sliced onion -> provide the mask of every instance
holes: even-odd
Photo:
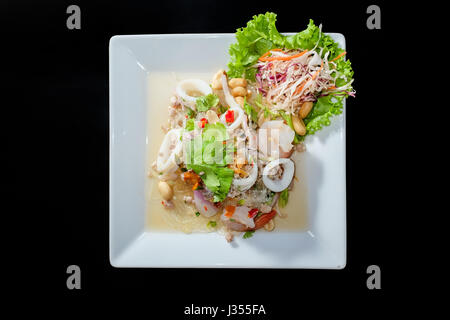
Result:
[[[267,188],[274,192],[280,192],[287,188],[290,184],[293,178],[294,174],[294,164],[292,160],[286,158],[277,159],[272,161],[267,164],[263,170],[263,174],[262,178],[263,182]],[[273,180],[269,178],[269,171],[279,165],[283,165],[284,167],[283,174],[279,180]]]
[[[203,195],[200,191],[196,190],[194,190],[194,203],[197,209],[203,216],[207,217],[211,217],[215,215],[218,211],[218,208],[211,202],[205,199]]]
[[[167,132],[160,147],[156,162],[157,166],[157,171],[161,173],[166,174],[174,172],[178,168],[177,161],[177,157],[180,157],[182,150],[182,143],[180,140],[181,133],[181,129],[173,129]]]

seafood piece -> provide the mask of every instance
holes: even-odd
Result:
[[[255,224],[254,219],[249,217],[249,212],[251,209],[245,206],[226,206],[223,215],[222,213],[221,219],[231,230],[240,231],[244,231],[239,229],[254,228]]]
[[[275,216],[277,212],[276,210],[273,210],[266,214],[263,214],[255,218],[255,226],[253,230],[256,230],[261,228],[272,220]]]
[[[198,79],[188,79],[180,82],[176,88],[176,91],[180,98],[192,108],[195,110],[195,106],[196,100],[199,96],[207,95],[212,93],[212,89],[207,83],[202,80]]]
[[[258,150],[266,156],[270,156],[275,158],[282,157],[289,157],[293,147],[292,143],[295,136],[295,132],[287,125],[281,120],[272,120],[263,123],[258,131]]]
[[[241,232],[255,230],[259,229],[263,227],[273,219],[276,215],[277,211],[276,210],[272,210],[268,213],[257,216],[253,221],[255,226],[251,227],[250,227],[244,223],[243,223],[237,219],[235,219],[234,215],[230,218],[224,217],[224,216],[226,212],[221,216],[221,219],[228,229],[235,231]]]
[[[182,129],[172,129],[166,134],[160,147],[156,163],[156,167],[158,172],[164,174],[169,174],[174,172],[178,167],[177,160],[180,156],[182,152],[182,143],[180,140]]]
[[[247,177],[243,178],[234,178],[232,182],[234,186],[238,187],[239,191],[245,191],[251,188],[256,181],[258,176],[258,167],[256,163],[252,161],[252,168]]]
[[[265,186],[269,189],[274,192],[280,192],[287,188],[290,184],[293,178],[294,174],[294,164],[292,160],[285,158],[281,158],[272,161],[267,164],[263,170],[263,174],[262,179]],[[282,165],[283,166],[283,170],[279,179],[271,179],[270,177],[271,171]]]

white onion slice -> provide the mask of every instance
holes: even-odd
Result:
[[[156,163],[158,172],[166,174],[174,172],[178,167],[176,160],[177,157],[179,157],[182,151],[182,143],[180,140],[181,133],[181,129],[173,129],[168,131],[163,140],[159,150]]]
[[[232,216],[230,217],[225,216],[225,211],[221,216],[221,220],[226,222],[231,220],[232,219],[239,223],[240,223],[250,228],[254,228],[255,226],[254,219],[248,217],[248,214],[251,209],[245,206],[237,206]]]
[[[277,159],[272,161],[267,164],[263,170],[263,177],[262,175],[263,182],[267,188],[274,192],[280,192],[287,188],[290,184],[293,178],[294,174],[294,164],[292,160],[286,158]],[[269,178],[269,171],[279,165],[284,165],[284,170],[280,180],[273,180]]]
[[[205,81],[198,79],[188,79],[180,82],[176,88],[177,94],[188,104],[193,108],[195,107],[196,100],[198,96],[191,95],[192,91],[198,93],[204,96],[212,93],[212,89]]]

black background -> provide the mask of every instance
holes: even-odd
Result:
[[[24,244],[22,252],[8,245],[14,258],[8,266],[18,274],[9,278],[20,293],[38,290],[68,302],[114,295],[118,297],[136,294],[145,299],[144,305],[136,303],[136,308],[145,310],[149,316],[159,311],[181,319],[185,305],[265,304],[271,318],[282,319],[281,315],[298,315],[311,308],[311,303],[326,299],[343,302],[337,311],[346,311],[356,303],[373,311],[380,302],[392,301],[402,275],[397,273],[393,257],[401,256],[400,244],[394,241],[392,214],[402,215],[395,202],[396,186],[391,174],[396,171],[397,160],[392,156],[385,156],[396,148],[380,122],[384,115],[380,110],[391,97],[383,88],[389,87],[391,81],[384,71],[388,56],[382,52],[389,47],[398,30],[399,20],[405,14],[383,1],[362,1],[352,4],[339,1],[325,2],[257,1],[219,2],[211,1],[181,1],[75,1],[7,2],[2,5],[3,73],[4,105],[3,126],[8,154],[6,171],[14,176],[8,188],[14,192],[7,198],[14,204],[11,212],[19,221],[12,230]],[[121,34],[234,32],[236,28],[244,26],[253,15],[271,10],[278,14],[277,28],[282,32],[303,31],[310,17],[327,32],[340,32],[346,36],[348,57],[352,62],[355,78],[356,99],[347,99],[347,267],[343,270],[238,270],[116,269],[110,266],[108,255],[108,151],[109,146],[108,49],[110,36]],[[66,287],[66,267],[72,264],[80,265],[82,272],[82,289],[69,291]],[[369,30],[366,26],[366,9],[372,3],[381,7],[382,30]],[[366,268],[372,264],[380,265],[382,290],[368,290],[366,286]],[[81,9],[81,30],[67,30],[66,25],[66,7],[76,3]],[[327,309],[326,305],[314,310],[319,314]],[[29,227],[33,236],[24,236]]]

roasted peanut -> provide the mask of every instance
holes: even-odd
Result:
[[[307,117],[307,116],[310,112],[313,106],[313,102],[307,101],[309,102],[304,102],[301,106],[299,111],[299,115],[301,119],[303,119]]]
[[[211,82],[211,85],[212,89],[217,90],[221,90],[222,88],[222,86],[221,77],[224,71],[223,69],[220,69],[214,76]]]
[[[236,87],[231,90],[231,94],[235,97],[237,96],[241,96],[243,97],[247,95],[247,91],[244,87],[238,86],[240,87]]]
[[[246,94],[247,101],[251,98],[252,94],[252,91],[249,89],[247,89],[247,96]]]
[[[235,100],[243,109],[244,105],[244,98],[241,96],[237,96],[236,98],[235,96]]]
[[[269,231],[269,232],[274,230],[275,225],[273,219],[271,219],[268,223],[264,225],[264,229],[267,231]]]
[[[306,128],[304,124],[302,119],[301,119],[296,115],[292,115],[292,121],[294,129],[296,133],[302,136],[306,134]]]
[[[171,200],[173,196],[173,192],[172,188],[167,182],[163,181],[159,181],[158,186],[159,191],[163,199],[167,201]]]
[[[209,123],[214,124],[219,121],[219,120],[218,116],[216,112],[212,110],[208,110],[206,113],[206,116]]]
[[[230,79],[228,83],[229,87],[233,89],[233,88],[240,87],[246,87],[247,85],[247,80],[243,78],[232,78],[234,79]]]

